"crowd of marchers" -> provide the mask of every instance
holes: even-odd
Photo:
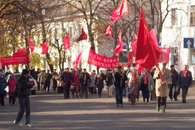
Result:
[[[115,97],[116,101],[116,107],[123,107],[123,98],[128,97],[130,103],[133,105],[138,101],[140,96],[144,97],[142,102],[147,103],[151,100],[157,100],[157,110],[165,112],[166,106],[167,96],[172,100],[177,101],[180,90],[182,90],[181,94],[182,98],[182,103],[186,103],[186,97],[188,92],[188,88],[192,85],[192,77],[191,73],[188,69],[187,65],[184,66],[183,70],[178,73],[173,65],[170,66],[170,70],[166,63],[161,63],[150,71],[144,69],[139,73],[134,63],[126,69],[120,66],[114,69],[107,69],[106,71],[100,70],[98,74],[94,69],[92,72],[89,72],[85,69],[72,69],[66,68],[60,71],[59,73],[55,70],[52,72],[38,69],[36,72],[34,69],[29,70],[29,74],[37,81],[37,91],[42,91],[48,93],[52,91],[58,93],[63,93],[64,99],[75,98],[90,98],[90,95],[96,95],[100,98],[102,95],[103,90],[107,90],[107,97]],[[9,87],[7,95],[9,95],[9,104],[15,104],[16,97],[14,93],[17,85],[18,80],[14,79],[14,74],[10,74],[9,80],[5,79],[6,75],[8,75],[8,71],[7,73],[0,72],[0,102],[3,107],[4,103],[4,98],[6,95],[5,89],[7,85]]]

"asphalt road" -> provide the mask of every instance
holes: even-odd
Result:
[[[133,106],[128,102],[127,98],[124,99],[124,108],[115,108],[115,98],[107,98],[105,95],[101,98],[97,98],[97,96],[90,96],[89,99],[63,99],[63,94],[55,94],[53,93],[49,94],[39,93],[35,96],[31,96],[31,124],[33,125],[30,129],[25,126],[20,127],[12,124],[12,123],[16,116],[18,108],[18,105],[13,106],[8,104],[6,98],[6,105],[3,107],[0,106],[0,130],[24,130],[28,129],[39,130],[195,130],[195,86],[188,91],[190,91],[187,100],[187,104],[181,104],[181,96],[179,96],[179,101],[172,101],[168,100],[166,113],[157,112],[156,108],[156,104],[155,100],[145,105],[141,100]],[[22,122],[24,123],[24,119]]]

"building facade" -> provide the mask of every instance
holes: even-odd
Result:
[[[180,71],[184,65],[188,64],[191,71],[192,71],[193,77],[195,77],[195,49],[194,45],[195,31],[195,0],[170,0],[168,10],[170,11],[168,16],[163,25],[163,27],[161,37],[162,42],[161,45],[163,47],[170,47],[171,52],[169,65],[174,64],[175,64],[178,71]],[[164,6],[164,10],[166,6],[166,4],[165,3]]]

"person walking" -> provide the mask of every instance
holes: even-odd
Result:
[[[104,88],[104,78],[103,73],[99,73],[96,77],[95,82],[96,85],[98,90],[98,97],[101,97],[103,88]]]
[[[96,74],[95,70],[93,70],[90,76],[90,84],[89,91],[92,95],[95,94],[96,94],[96,83],[95,85]]]
[[[16,86],[16,90],[19,103],[19,110],[15,120],[12,122],[15,124],[21,126],[20,122],[23,116],[24,112],[26,112],[26,121],[25,125],[28,127],[29,127],[33,126],[30,123],[30,100],[29,96],[30,94],[30,90],[33,86],[33,81],[32,83],[29,79],[29,71],[27,69],[23,69],[22,71],[22,75],[21,76],[17,82]]]
[[[83,72],[81,74],[79,79],[80,79],[81,88],[80,92],[81,90],[80,94],[81,98],[82,98],[84,94],[87,99],[88,97],[88,88],[90,79],[90,75],[89,74],[86,70],[87,69],[83,69]]]
[[[158,69],[155,70],[154,77],[152,78],[156,79],[156,83],[155,85],[156,89],[157,103],[157,110],[160,111],[160,108],[164,114],[165,111],[166,109],[166,103],[168,92],[167,93],[168,87],[168,85],[171,81],[171,74],[170,70],[166,68],[166,63],[164,62],[160,64],[160,70]]]
[[[106,76],[106,83],[107,87],[108,97],[112,97],[113,89],[114,77],[112,71],[113,70],[108,69]]]
[[[115,89],[115,95],[116,103],[116,107],[121,107],[122,109],[123,105],[123,93],[122,78],[123,78],[122,75],[122,68],[120,65],[117,69],[117,73],[116,71],[114,75],[115,81],[114,80]]]
[[[180,92],[180,88],[178,86],[178,73],[175,69],[174,65],[169,66],[171,67],[171,79],[172,81],[169,87],[169,97],[171,100],[172,101],[174,97],[175,102],[176,101],[178,100],[177,97],[178,96]]]
[[[69,72],[69,68],[66,68],[64,72],[63,72],[61,76],[61,80],[63,83],[64,88],[63,86],[64,90],[64,99],[69,99],[70,97],[69,92],[70,94],[70,87],[73,80],[73,76],[71,72]]]
[[[17,82],[15,78],[14,74],[11,74],[9,80],[8,79],[9,92],[8,91],[9,97],[9,104],[15,105],[13,104],[15,104],[15,100],[16,98],[14,94],[12,93],[15,91],[16,87],[16,82]]]
[[[134,69],[134,71],[133,69],[129,75],[128,86],[128,98],[131,102],[132,105],[135,105],[136,99],[137,96],[138,98],[139,88],[138,87],[139,83],[139,79],[138,81],[139,77],[137,73],[137,70]]]
[[[188,69],[188,65],[184,65],[184,67],[182,71],[180,71],[178,78],[179,87],[182,89],[182,103],[186,103],[186,98],[188,91],[189,88],[192,84],[192,75],[190,71]]]
[[[139,87],[142,92],[143,100],[144,103],[148,103],[149,102],[149,98],[151,90],[154,88],[154,84],[152,76],[149,71],[145,70],[144,70],[140,77],[139,85],[140,84],[139,86],[141,87]]]
[[[6,90],[5,92],[6,85],[6,81],[3,76],[3,74],[4,73],[0,72],[0,100],[1,106],[4,106],[5,102],[4,104],[4,98],[6,95]]]

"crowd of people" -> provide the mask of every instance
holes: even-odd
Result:
[[[8,81],[4,78],[6,74],[0,71],[0,102],[3,107],[4,105],[4,98],[6,95],[5,89],[7,85],[9,88],[8,94],[9,96],[9,103],[15,105],[16,96],[20,105],[20,109],[14,123],[19,123],[22,117],[25,109],[27,114],[26,119],[26,124],[30,124],[30,106],[29,101],[30,89],[32,88],[32,84],[27,77],[29,73],[38,83],[38,91],[43,91],[47,93],[51,93],[52,88],[55,93],[63,93],[64,99],[69,99],[72,94],[72,98],[89,98],[90,95],[97,95],[98,98],[102,97],[102,92],[104,88],[107,90],[107,97],[115,97],[116,101],[116,107],[123,107],[123,98],[127,96],[129,101],[133,106],[139,99],[140,95],[140,91],[141,91],[144,103],[147,103],[151,100],[157,100],[157,111],[165,112],[166,108],[166,102],[168,97],[172,100],[178,101],[178,96],[180,93],[180,88],[182,91],[182,103],[186,103],[186,98],[189,88],[192,84],[192,75],[188,68],[187,64],[178,74],[173,64],[171,65],[169,70],[165,63],[160,63],[150,71],[143,69],[140,73],[134,64],[126,69],[120,66],[114,69],[107,69],[106,73],[101,70],[97,74],[95,70],[90,73],[85,69],[71,69],[67,68],[57,73],[55,69],[52,73],[44,70],[40,71],[39,68],[36,72],[33,68],[29,71],[25,69],[23,70],[20,78],[16,81],[14,74],[10,73],[10,77]]]

